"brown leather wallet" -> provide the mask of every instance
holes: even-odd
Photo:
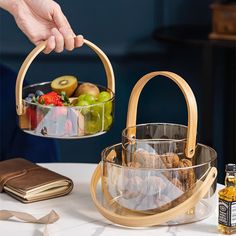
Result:
[[[0,162],[0,192],[5,192],[10,195],[22,202],[27,203],[44,200],[61,196],[65,195],[71,192],[73,188],[73,184],[72,180],[68,178],[50,170],[35,164],[29,161],[22,158],[15,158]]]

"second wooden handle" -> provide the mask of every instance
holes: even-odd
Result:
[[[140,94],[147,82],[153,78],[157,76],[164,76],[170,79],[176,83],[181,90],[184,95],[187,104],[188,116],[188,123],[187,140],[185,152],[186,156],[190,158],[194,156],[195,150],[197,130],[197,118],[198,120],[197,104],[193,93],[190,87],[185,80],[176,74],[172,72],[164,71],[155,71],[157,72],[152,72],[145,75],[137,82],[132,91],[129,102],[126,127],[132,127],[136,125],[137,110]],[[130,137],[134,136],[135,138],[135,133],[129,133]],[[132,132],[135,132],[135,129],[132,129]]]

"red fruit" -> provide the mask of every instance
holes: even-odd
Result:
[[[47,105],[62,106],[63,106],[63,103],[60,96],[55,92],[53,91],[54,92],[50,92],[39,97],[38,101],[40,104]]]
[[[43,114],[40,111],[33,107],[28,107],[26,110],[26,114],[29,121],[31,125],[30,129],[33,130],[36,128],[37,128],[37,126],[43,118]]]

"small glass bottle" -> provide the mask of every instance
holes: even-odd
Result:
[[[227,164],[226,167],[225,188],[219,191],[218,196],[219,194],[219,209],[218,224],[218,228],[221,233],[228,234],[232,234],[236,233],[236,164]]]

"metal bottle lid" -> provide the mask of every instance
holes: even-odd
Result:
[[[225,171],[229,172],[233,171],[234,172],[235,171],[236,173],[236,164],[230,163],[226,165]]]

